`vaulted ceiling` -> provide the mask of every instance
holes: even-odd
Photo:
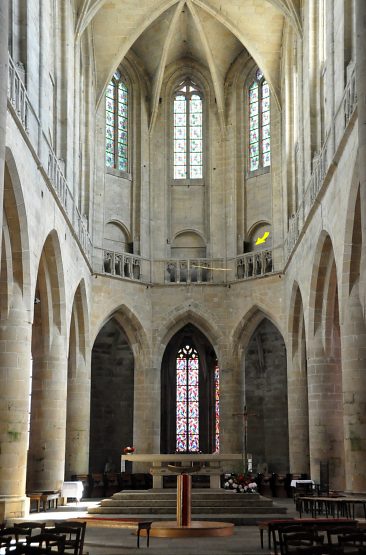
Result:
[[[152,84],[151,117],[153,121],[166,66],[181,58],[192,58],[208,69],[211,75],[219,112],[224,113],[224,82],[228,69],[240,52],[246,49],[263,71],[272,88],[272,93],[279,99],[281,47],[285,20],[300,34],[299,4],[301,0],[117,0],[76,0],[77,19],[76,34],[77,39],[89,27],[93,38],[96,73],[97,96],[99,100],[113,72],[130,49],[140,59]]]

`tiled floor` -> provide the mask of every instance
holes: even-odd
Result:
[[[246,555],[268,555],[269,551],[266,547],[262,550],[260,546],[259,532],[256,526],[241,526],[235,527],[233,536],[226,538],[199,538],[173,539],[151,538],[148,551],[146,545],[146,538],[141,538],[140,543],[141,548],[137,550],[136,537],[131,529],[119,528],[104,528],[87,526],[84,553],[91,555],[121,555],[146,552],[150,555],[227,555],[235,554]],[[49,511],[45,513],[32,513],[27,520],[45,520],[50,522],[63,519],[83,517],[87,516],[87,507],[98,504],[97,500],[89,501],[82,500],[79,504],[71,503],[54,511]],[[279,504],[285,504],[289,509],[289,516],[295,516],[293,502],[292,500],[279,500]],[[113,514],[108,516],[113,519]]]

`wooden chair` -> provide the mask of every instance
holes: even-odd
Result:
[[[57,551],[59,554],[63,554],[65,549],[65,541],[66,539],[64,535],[58,534],[54,534],[43,532],[43,533],[27,538],[27,545],[37,546],[42,548],[44,547],[53,551]]]
[[[328,544],[334,545],[333,544],[337,545],[339,543],[338,541],[338,537],[347,535],[352,534],[356,532],[357,534],[358,530],[357,527],[357,523],[352,525],[345,524],[341,526],[334,526],[330,527],[327,531],[327,538]]]
[[[296,553],[299,548],[311,548],[317,545],[323,546],[324,538],[320,536],[313,530],[307,530],[294,533],[283,534],[283,542],[281,548],[281,552],[285,555]]]
[[[362,550],[366,548],[366,531],[358,531],[356,532],[346,533],[338,536],[338,545],[343,548],[345,554],[357,554]]]
[[[78,530],[80,533],[78,543],[78,549],[75,553],[75,555],[83,555],[83,550],[86,528],[86,521],[79,521],[81,522],[75,521],[66,520],[61,522],[55,522],[54,528],[59,531],[63,528],[67,528],[71,531],[72,530]],[[66,535],[66,544],[68,543],[68,539]]]

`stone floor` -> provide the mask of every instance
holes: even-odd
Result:
[[[235,526],[233,537],[225,538],[209,538],[173,539],[151,538],[148,555],[227,555],[233,554],[248,555],[267,555],[271,552],[265,547],[261,550],[259,532],[256,526]],[[146,538],[141,538],[139,550],[136,545],[136,537],[131,529],[117,528],[104,528],[87,526],[84,553],[91,555],[121,555],[146,552]],[[32,512],[26,520],[33,520],[46,521],[51,523],[55,520],[71,518],[86,517],[88,507],[97,505],[98,500],[82,500],[79,504],[71,503],[56,510],[43,513]],[[288,507],[288,516],[296,516],[292,499],[280,499],[275,502]],[[113,519],[113,514],[107,516]]]

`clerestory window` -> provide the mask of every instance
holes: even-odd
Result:
[[[270,93],[269,86],[263,75],[262,71],[258,69],[253,80],[250,85],[248,91],[249,117],[248,148],[249,172],[253,172],[265,168],[270,167],[271,163],[270,119]]]
[[[118,69],[114,74],[106,90],[106,167],[113,168],[121,171],[128,172],[129,168],[128,152],[129,148],[129,92],[126,80]]]
[[[189,79],[185,79],[175,91],[173,105],[173,150],[174,166],[173,175],[175,180],[191,180],[203,178],[203,98],[202,93],[194,82]]]

